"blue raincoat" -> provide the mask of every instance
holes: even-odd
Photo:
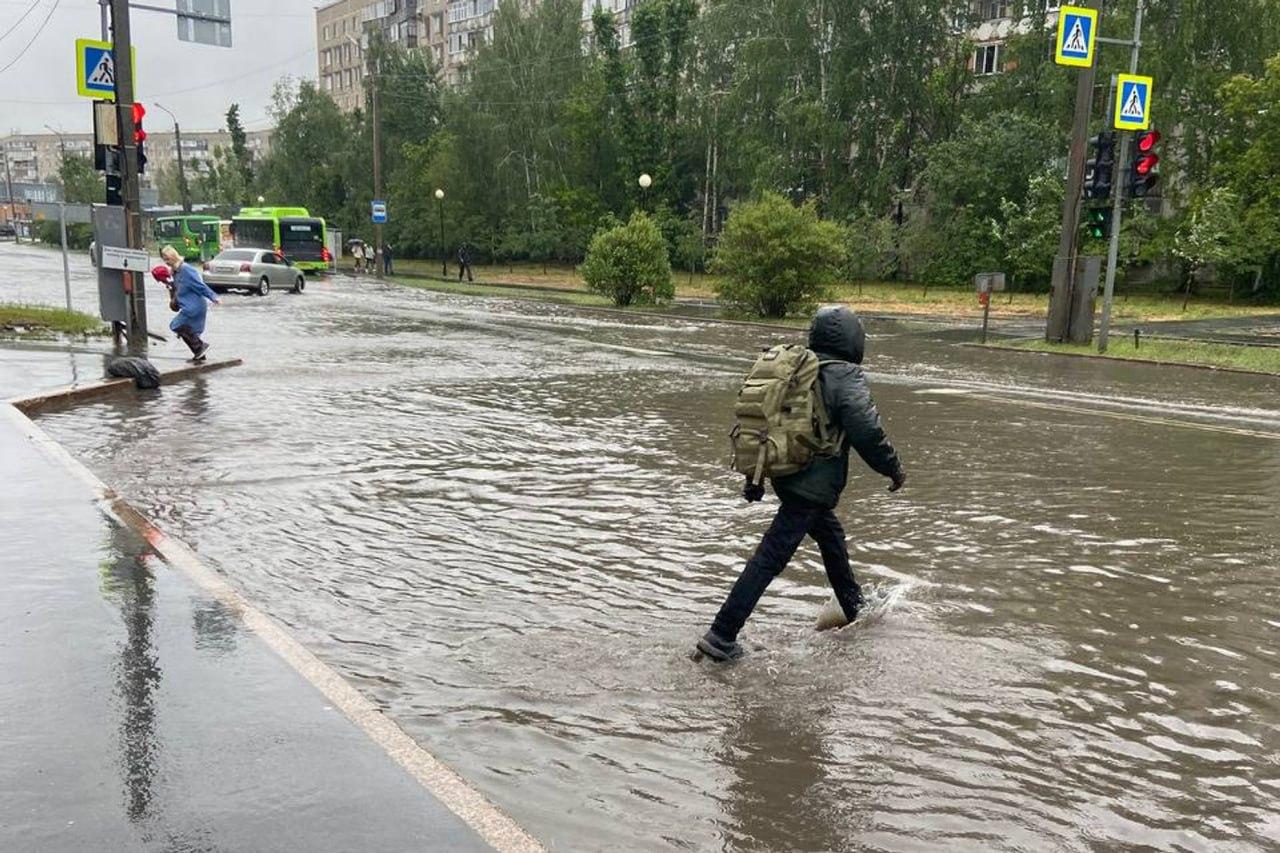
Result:
[[[217,303],[219,298],[205,283],[199,271],[189,263],[182,263],[174,273],[174,280],[179,311],[170,324],[170,329],[175,332],[182,326],[188,326],[197,336],[204,332],[207,314],[206,300]]]

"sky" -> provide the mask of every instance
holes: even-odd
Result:
[[[230,103],[240,103],[242,120],[250,131],[270,127],[267,111],[273,82],[286,75],[315,79],[317,71],[314,9],[322,0],[231,0],[233,45],[232,49],[178,42],[174,15],[134,9],[131,15],[132,36],[137,52],[137,99],[149,107],[157,101],[175,114],[182,127],[196,132],[223,128]],[[88,132],[92,130],[91,100],[76,95],[75,39],[101,37],[101,26],[98,0],[0,0],[0,134],[47,132],[45,124],[62,132]],[[149,108],[146,127],[158,130],[171,122],[166,114]],[[139,0],[147,5],[174,9],[176,0]]]

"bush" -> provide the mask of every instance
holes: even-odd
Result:
[[[67,228],[67,242],[69,250],[87,250],[93,239],[92,225],[85,223],[68,223]],[[60,226],[58,220],[45,219],[35,222],[34,232],[35,238],[41,242],[57,247],[61,246]]]
[[[590,244],[581,272],[590,290],[608,296],[618,305],[663,303],[673,298],[675,292],[665,239],[654,221],[645,213],[637,211],[626,224],[597,232]]]
[[[811,203],[797,208],[781,195],[766,192],[759,201],[742,205],[730,217],[722,234],[711,271],[724,277],[716,288],[719,295],[730,306],[762,316],[777,318],[808,310],[821,298],[825,288],[837,279],[847,257],[847,239],[843,228],[834,223],[821,221]]]

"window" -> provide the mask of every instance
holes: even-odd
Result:
[[[1002,45],[998,44],[978,45],[975,50],[973,68],[975,76],[987,76],[1001,73],[1001,63]]]
[[[986,2],[983,4],[984,10],[984,17],[989,20],[1008,18],[1010,4],[1006,2]]]

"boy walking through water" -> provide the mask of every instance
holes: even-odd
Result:
[[[204,332],[207,315],[206,300],[216,305],[221,303],[218,297],[205,283],[199,271],[185,261],[172,246],[165,246],[161,251],[161,257],[172,272],[178,314],[171,321],[170,328],[192,351],[192,362],[199,363],[205,360],[209,345],[201,340],[200,335]]]
[[[867,336],[857,315],[845,306],[821,308],[811,322],[808,346],[820,358],[819,383],[822,403],[833,427],[844,437],[834,455],[818,456],[800,472],[771,479],[781,504],[767,532],[706,633],[697,643],[697,650],[718,662],[735,659],[744,653],[736,637],[772,580],[782,572],[807,534],[817,542],[830,584],[848,621],[854,621],[863,603],[862,592],[852,573],[843,529],[834,510],[847,483],[849,456],[851,448],[875,471],[891,480],[890,492],[897,492],[907,479],[897,454],[884,431],[861,368]],[[748,503],[762,500],[765,488],[748,477],[743,494]]]

